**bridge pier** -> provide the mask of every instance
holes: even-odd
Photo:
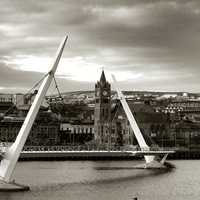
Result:
[[[10,182],[6,182],[2,180],[0,180],[0,192],[14,192],[29,191],[30,189],[30,187],[28,186],[23,185],[13,182],[15,181]]]

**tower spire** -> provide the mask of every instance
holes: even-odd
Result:
[[[102,73],[100,79],[100,83],[105,84],[106,83],[106,79],[104,71],[104,69],[102,69]]]
[[[109,144],[110,142],[111,119],[111,88],[109,82],[106,81],[104,70],[102,68],[102,72],[100,78],[100,79],[95,86],[95,102],[94,119],[95,139],[98,145],[99,144]]]

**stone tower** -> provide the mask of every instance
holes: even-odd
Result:
[[[106,78],[104,72],[103,70],[100,79],[95,85],[95,114],[94,112],[95,122],[94,126],[95,134],[95,139],[98,145],[99,144],[107,144],[110,142],[111,122],[111,88],[110,84],[106,81]]]

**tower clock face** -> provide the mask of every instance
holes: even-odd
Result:
[[[104,90],[103,92],[103,96],[107,96],[108,92]]]

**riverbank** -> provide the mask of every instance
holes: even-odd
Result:
[[[196,151],[177,151],[173,154],[170,154],[168,157],[168,159],[200,159],[200,151],[198,150],[194,150]]]
[[[44,160],[48,161],[50,160],[54,161],[61,160],[138,160],[143,159],[143,155],[136,155],[132,154],[129,152],[119,152],[121,151],[115,152],[112,151],[108,152],[102,152],[104,151],[96,152],[78,152],[74,151],[64,152],[60,151],[50,152],[27,152],[23,151],[20,156],[19,160],[26,161],[40,161]],[[177,152],[168,155],[168,159],[172,160],[173,159],[177,160],[178,159],[200,159],[200,152],[198,151],[175,151]]]
[[[113,151],[108,152],[102,151],[96,151],[91,152],[87,151],[64,151],[44,152],[46,151],[41,152],[23,151],[20,156],[20,160],[26,161],[33,160],[124,160],[139,159],[143,157],[140,155],[135,155],[129,152]]]

